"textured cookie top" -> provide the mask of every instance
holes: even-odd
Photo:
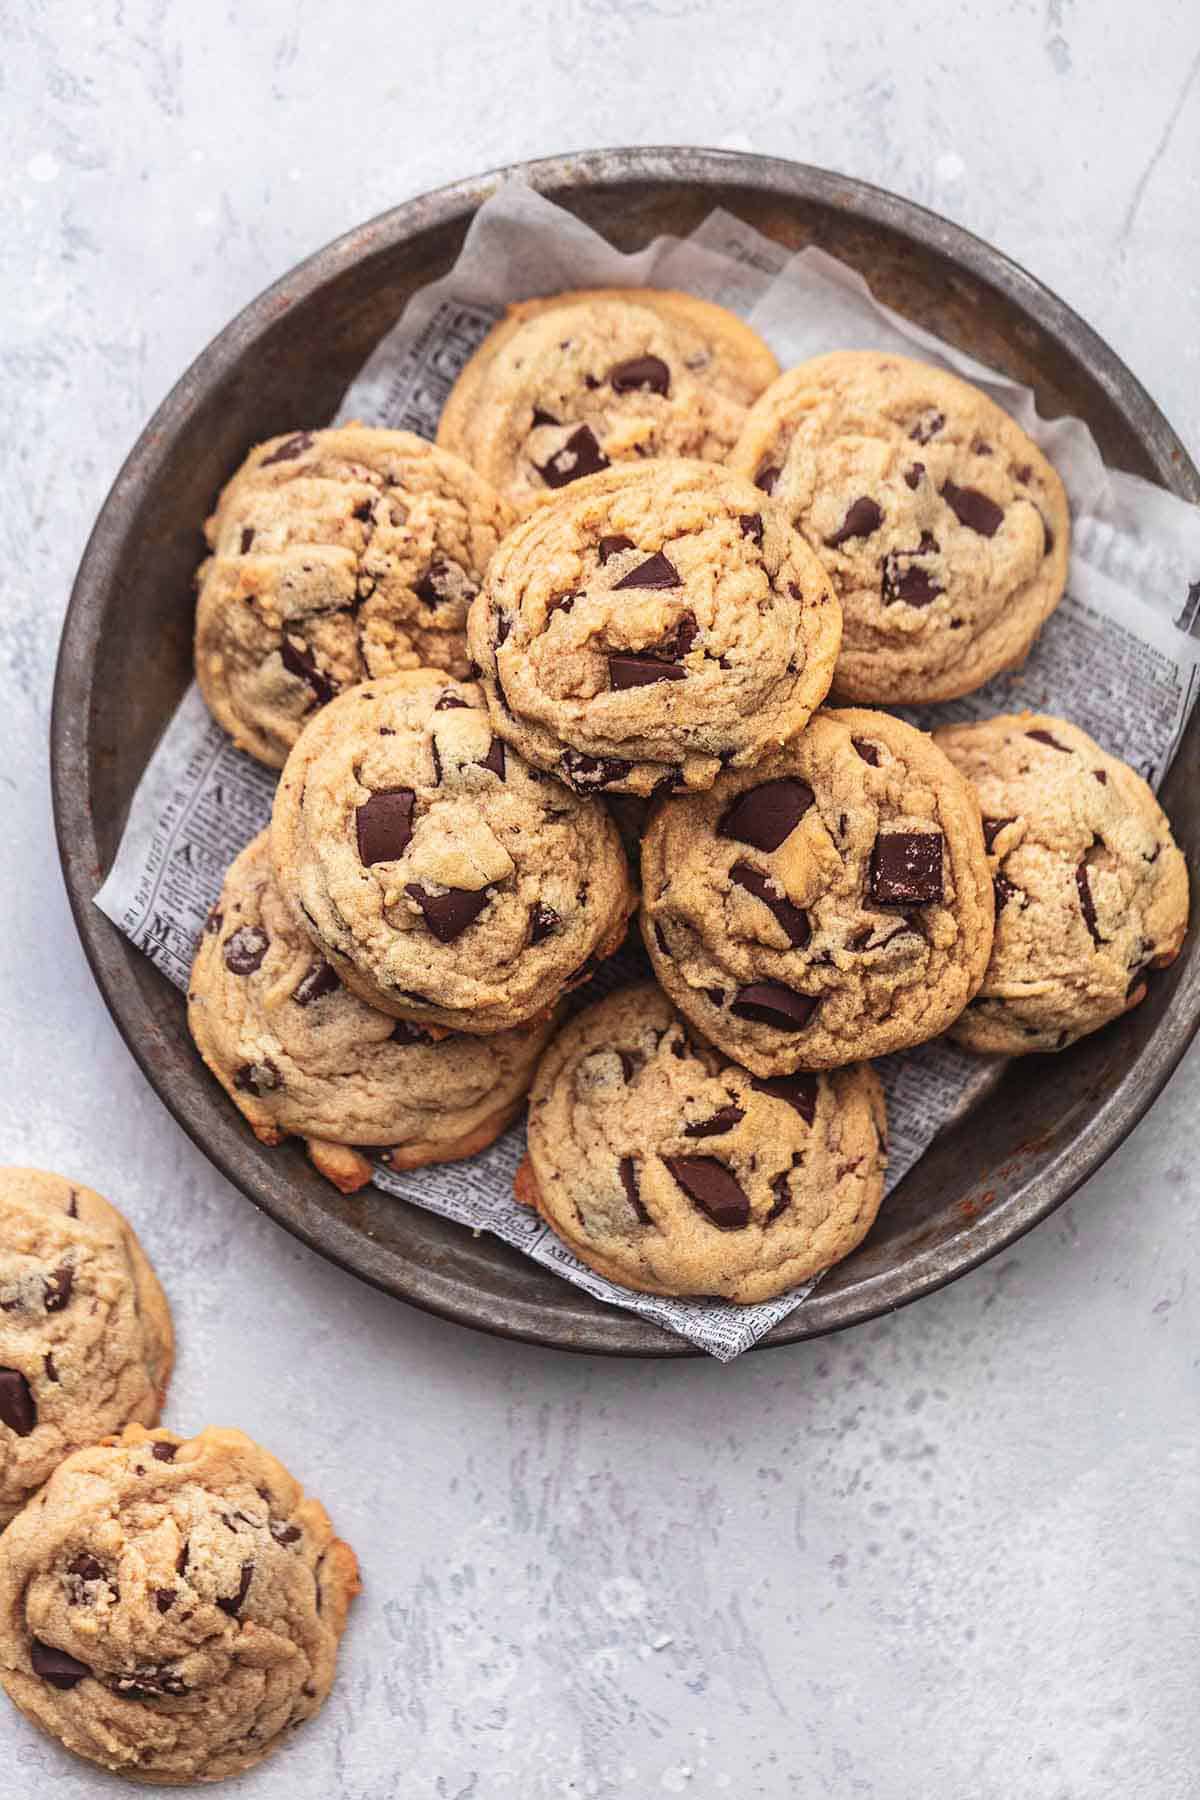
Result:
[[[980,391],[954,376],[903,356],[840,351],[809,361],[779,377],[753,408],[729,462],[781,505],[824,564],[844,611],[844,638],[834,682],[836,698],[907,704],[947,699],[970,691],[1021,657],[1063,593],[1068,567],[1069,517],[1065,491],[1052,466],[1015,422]]]
[[[744,479],[696,461],[665,461],[597,476],[536,511],[504,540],[469,618],[469,639],[498,732],[537,766],[554,771],[582,792],[605,790],[648,794],[661,785],[708,787],[724,764],[751,765],[800,731],[828,689],[840,637],[840,612],[818,562],[783,517]]]
[[[394,1014],[486,1035],[545,1014],[565,985],[590,977],[594,959],[617,947],[634,898],[616,827],[603,808],[537,773],[495,735],[478,687],[419,670],[355,688],[327,707],[307,726],[286,765],[275,800],[270,842],[276,879],[323,956],[362,998]]]
[[[58,1175],[29,1169],[0,1169],[0,1528],[67,1454],[132,1422],[155,1423],[171,1370],[173,1351],[171,1319],[164,1295],[131,1227],[119,1212],[97,1194]]]
[[[59,1466],[40,1498],[0,1538],[0,1679],[17,1705],[74,1752],[141,1781],[181,1782],[232,1775],[260,1761],[322,1704],[332,1682],[337,1645],[358,1580],[354,1554],[334,1536],[325,1512],[271,1456],[238,1431],[206,1430],[191,1440],[134,1426],[108,1444],[80,1451]]]
[[[551,1021],[485,1038],[430,1030],[371,1008],[343,985],[333,967],[319,955],[271,876],[267,833],[262,833],[233,862],[199,945],[189,987],[189,1025],[204,1058],[259,1135],[272,1142],[289,1132],[342,1145],[396,1146],[422,1161],[471,1152],[489,1139],[524,1092],[552,1027]]]
[[[638,289],[581,291],[516,305],[485,340],[450,394],[439,426],[438,443],[464,457],[518,506],[524,506],[612,464],[649,457],[682,456],[722,460],[737,438],[749,405],[778,372],[777,362],[758,336],[727,310],[681,293]]]
[[[1145,996],[1145,970],[1171,962],[1181,946],[1187,927],[1189,903],[1186,861],[1172,839],[1169,822],[1145,781],[1126,764],[1105,752],[1082,730],[1052,715],[1020,714],[939,730],[934,740],[974,786],[979,798],[995,886],[996,928],[991,957],[979,992],[953,1029],[955,1037],[972,1049],[1012,1054],[1063,1047],[1122,1013]]]
[[[969,786],[927,736],[892,716],[863,709],[820,712],[789,749],[751,771],[727,774],[706,794],[666,798],[653,813],[642,847],[642,930],[657,976],[673,1000],[709,1039],[759,1075],[835,1066],[897,1050],[935,1036],[958,1015],[982,979],[991,941],[993,901],[977,802]]]
[[[281,766],[306,717],[340,691],[364,679],[426,664],[462,677],[468,673],[464,620],[490,557],[514,515],[493,489],[461,460],[406,432],[351,426],[275,438],[255,449],[225,488],[205,530],[212,553],[198,573],[196,672],[206,702],[238,744],[271,766]]]
[[[588,1008],[565,1028],[542,1060],[530,1099],[529,1150],[540,1212],[582,1259],[627,1287],[671,1295],[717,1295],[742,1303],[771,1298],[843,1258],[861,1240],[875,1218],[883,1191],[886,1134],[883,1095],[870,1066],[760,1080],[691,1037],[664,993],[648,985],[622,991]]]

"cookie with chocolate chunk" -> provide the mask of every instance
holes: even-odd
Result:
[[[712,1295],[743,1304],[767,1300],[844,1259],[867,1234],[880,1206],[887,1157],[883,1092],[870,1065],[765,1079],[754,1076],[692,1036],[665,994],[649,984],[617,992],[580,1013],[560,1034],[541,1061],[531,1094],[528,1157],[517,1177],[517,1196],[534,1206],[582,1261],[624,1286],[663,1295]]]
[[[649,794],[665,787],[708,787],[723,766],[749,767],[799,733],[828,690],[840,638],[840,612],[823,571],[801,538],[749,482],[711,464],[664,459],[634,468],[615,469],[574,485],[521,523],[499,548],[469,619],[469,639],[497,733],[537,767],[553,772],[580,792]]]
[[[327,1698],[351,1600],[360,1587],[351,1548],[336,1538],[326,1513],[275,1458],[237,1430],[208,1429],[189,1439],[132,1425],[120,1434],[61,1462],[40,1494],[0,1536],[0,1682],[23,1714],[76,1755],[136,1781],[172,1785],[215,1780],[244,1772],[286,1743]]]
[[[938,1035],[959,1015],[982,981],[992,940],[993,898],[977,801],[969,785],[929,737],[890,715],[865,709],[820,711],[792,746],[752,770],[724,774],[708,793],[666,798],[657,804],[642,844],[642,931],[656,975],[677,1006],[709,1040],[761,1077],[836,1066],[902,1049]]]
[[[683,293],[648,289],[608,289],[571,292],[512,305],[462,372],[443,409],[437,443],[463,457],[518,507],[528,506],[583,477],[618,463],[670,455],[722,460],[744,424],[747,408],[779,371],[774,355],[754,332],[727,309]]]
[[[1065,491],[1056,471],[1014,420],[977,388],[949,373],[899,355],[848,351],[820,356],[781,375],[753,407],[729,462],[780,505],[823,563],[844,611],[844,635],[833,686],[835,699],[905,705],[944,700],[970,692],[1001,670],[1019,663],[1064,592],[1069,555],[1069,514]]]
[[[1084,731],[1060,718],[1026,713],[944,728],[934,734],[938,745],[974,787],[981,806],[996,899],[996,931],[981,988],[953,1027],[953,1036],[971,1050],[1004,1054],[1059,1050],[1135,1006],[1145,995],[1149,971],[1170,964],[1182,945],[1190,913],[1186,861],[1173,840],[1169,822],[1146,782],[1121,760],[1106,753]]]
[[[464,462],[409,433],[353,425],[275,438],[255,448],[226,486],[205,530],[211,553],[199,570],[194,665],[208,707],[241,748],[273,767],[281,767],[305,720],[337,693],[362,680],[424,665],[467,676],[465,618],[492,552],[514,517],[506,502]]]
[[[603,806],[538,773],[496,734],[478,686],[424,670],[365,683],[329,704],[307,725],[286,764],[275,796],[270,853],[278,886],[320,956],[361,1000],[399,1018],[480,1035],[502,1032],[549,1014],[563,990],[583,984],[623,938],[635,895],[616,827]]]

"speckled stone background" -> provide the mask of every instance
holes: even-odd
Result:
[[[2,10],[0,637],[0,1159],[67,1170],[110,1195],[134,1217],[175,1302],[181,1347],[170,1424],[237,1423],[276,1450],[319,1493],[361,1556],[366,1581],[329,1706],[281,1758],[239,1785],[253,1800],[550,1800],[667,1794],[738,1800],[1190,1800],[1200,1788],[1197,1380],[1200,1304],[1196,1125],[1200,1055],[1184,1065],[1147,1122],[1074,1201],[1002,1259],[903,1314],[840,1338],[717,1365],[631,1366],[494,1343],[406,1309],[323,1264],[253,1211],[185,1139],[144,1084],[95,994],[68,918],[52,839],[45,748],[58,621],[93,514],[146,416],[214,331],[295,260],[368,215],[439,182],[519,157],[605,144],[695,142],[790,154],[890,185],[991,239],[1062,293],[1118,348],[1200,456],[1200,14],[1193,0],[845,0],[821,9],[773,0],[256,0],[9,0]],[[78,1800],[120,1789],[57,1751],[7,1709],[0,1713],[0,1792]]]

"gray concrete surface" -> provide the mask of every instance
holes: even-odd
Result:
[[[524,155],[621,142],[695,141],[793,154],[895,187],[997,242],[1075,304],[1126,357],[1200,456],[1200,18],[1193,0],[846,1],[821,9],[768,0],[442,0],[434,6],[341,0],[7,0],[0,74],[3,480],[0,484],[0,1159],[73,1171],[127,1207],[156,1258],[177,1310],[181,1352],[171,1423],[236,1422],[280,1453],[322,1497],[362,1557],[366,1582],[329,1707],[285,1756],[241,1784],[253,1800],[574,1800],[586,1796],[881,1800],[1185,1800],[1199,1792],[1196,1374],[1200,1305],[1196,1122],[1200,1058],[1191,1058],[1135,1137],[1063,1212],[1001,1260],[902,1315],[838,1339],[719,1366],[613,1366],[494,1343],[404,1309],[324,1265],[255,1213],[182,1136],[143,1083],[92,988],[63,901],[51,831],[44,744],[58,621],[91,519],[144,418],[212,332],[295,259],[365,216],[440,181]],[[0,1793],[71,1800],[119,1791],[0,1710]]]

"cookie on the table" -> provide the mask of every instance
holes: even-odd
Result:
[[[173,1366],[173,1331],[168,1302],[133,1230],[121,1213],[92,1190],[56,1174],[25,1168],[0,1169],[0,1529],[11,1518],[67,1454],[131,1423],[156,1423]]]
[[[635,898],[616,827],[604,807],[539,774],[495,734],[479,686],[416,670],[351,689],[310,720],[288,760],[275,797],[270,849],[276,879],[320,954],[362,1000],[398,1017],[486,1036],[547,1016],[563,989],[581,984],[621,942]]]
[[[239,746],[273,767],[281,767],[307,716],[337,693],[361,680],[423,665],[466,676],[465,619],[490,556],[514,517],[506,502],[464,462],[409,433],[354,425],[277,437],[255,448],[224,489],[205,530],[212,553],[198,571],[195,659],[197,678],[209,708]]]
[[[648,457],[681,456],[721,460],[736,441],[748,407],[778,373],[778,362],[756,333],[725,308],[680,292],[642,289],[580,290],[513,305],[466,366],[447,400],[438,429],[438,444],[465,458],[518,506],[528,505],[586,475],[615,464]]]
[[[992,941],[993,898],[978,804],[969,784],[927,736],[893,716],[865,709],[820,711],[790,748],[751,771],[728,772],[708,793],[664,798],[655,809],[642,846],[642,931],[657,977],[679,1008],[711,1042],[762,1077],[842,1065],[915,1045],[944,1031],[961,1012],[982,981]]]
[[[551,1018],[485,1038],[423,1027],[378,1011],[352,993],[315,949],[274,882],[265,831],[232,864],[197,949],[188,991],[188,1026],[205,1062],[262,1141],[274,1145],[290,1134],[303,1136],[316,1167],[346,1192],[371,1180],[371,1163],[355,1146],[386,1149],[389,1166],[404,1169],[465,1158],[488,1146],[520,1112],[537,1060],[554,1026]]]
[[[1054,468],[1017,424],[982,392],[954,375],[900,355],[865,352],[832,352],[779,376],[752,409],[729,463],[771,494],[822,560],[844,611],[844,636],[832,690],[837,700],[911,704],[944,700],[967,693],[1022,660],[1063,593],[1068,569],[1070,519],[1065,491]]]
[[[650,984],[620,991],[586,1009],[566,1026],[542,1059],[531,1094],[528,1159],[517,1175],[517,1197],[535,1207],[582,1261],[625,1287],[666,1295],[715,1295],[741,1304],[767,1300],[845,1258],[865,1236],[879,1211],[886,1163],[886,1124],[882,1089],[870,1065],[760,1080],[693,1037],[665,994]]]
[[[1171,963],[1183,943],[1189,916],[1188,870],[1163,811],[1145,781],[1123,761],[1103,751],[1083,730],[1057,717],[1024,713],[938,730],[934,740],[978,792],[995,888],[996,922],[991,957],[980,989],[954,1026],[952,1036],[971,1050],[1009,1054],[1061,1049],[1136,1005],[1145,995],[1147,970]]]
[[[209,1429],[190,1439],[131,1425],[121,1436],[71,1455],[0,1538],[0,1681],[22,1713],[77,1755],[136,1781],[175,1785],[236,1775],[262,1761],[320,1708],[329,1691],[350,1601],[359,1588],[355,1555],[334,1534],[325,1512],[276,1459],[237,1430]]]
[[[664,460],[594,476],[534,512],[503,540],[469,616],[469,641],[498,734],[530,761],[584,792],[650,793],[664,786],[708,787],[723,765],[750,766],[797,734],[827,693],[840,638],[840,612],[821,567],[801,538],[749,482],[710,463]]]

